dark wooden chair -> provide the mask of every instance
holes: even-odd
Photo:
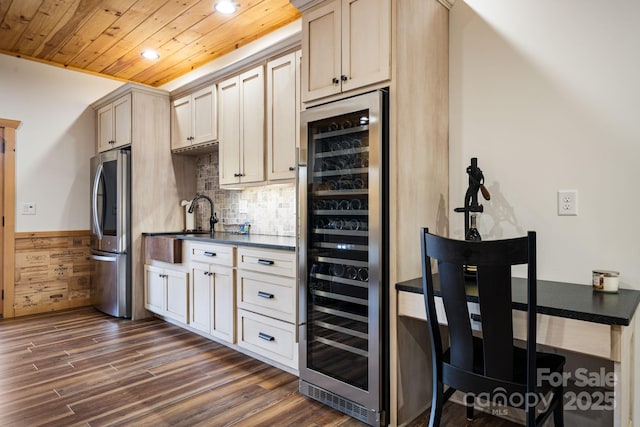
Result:
[[[457,390],[466,394],[467,418],[472,419],[475,398],[488,397],[488,401],[504,410],[506,406],[525,409],[527,427],[542,425],[552,413],[555,427],[563,426],[563,385],[553,373],[562,373],[565,361],[564,356],[536,351],[536,233],[530,231],[526,237],[491,241],[465,241],[449,239],[431,234],[423,227],[421,234],[423,269],[423,288],[429,326],[433,364],[433,393],[429,426],[439,426],[443,403]],[[514,345],[512,314],[511,267],[519,264],[528,264],[528,296],[526,349]],[[477,266],[477,284],[480,314],[469,314],[465,286],[468,281],[463,272],[464,265]],[[438,281],[448,323],[450,348],[444,351],[437,319],[434,290],[434,278]],[[471,320],[481,323],[481,335],[472,333]],[[436,260],[438,269],[437,279],[432,272],[432,259]],[[536,403],[543,410],[536,415]]]

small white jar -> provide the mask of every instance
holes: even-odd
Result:
[[[618,292],[619,286],[619,272],[615,271],[605,270],[593,270],[593,277],[592,284],[594,290],[602,292],[608,292],[613,293]]]

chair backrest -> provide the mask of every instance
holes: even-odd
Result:
[[[434,297],[435,293],[434,285],[439,281],[439,288],[446,312],[450,343],[450,364],[466,371],[474,371],[474,346],[470,315],[467,304],[465,285],[469,283],[463,272],[463,266],[468,265],[477,267],[476,279],[480,310],[480,320],[482,327],[482,336],[484,367],[482,375],[504,381],[513,381],[514,368],[513,363],[514,344],[512,315],[511,266],[521,264],[528,264],[528,293],[527,384],[535,385],[536,321],[536,232],[529,232],[526,237],[489,241],[471,241],[455,240],[431,234],[424,227],[421,231],[423,268],[423,287],[428,320],[437,319]],[[430,321],[431,339],[436,354],[442,355],[442,346],[438,321]],[[437,261],[438,273],[435,283],[431,263],[432,258]]]

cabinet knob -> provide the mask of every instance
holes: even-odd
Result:
[[[239,173],[234,173],[234,177],[239,177],[242,175]]]
[[[341,75],[341,79],[343,82],[348,80],[348,77],[345,75]]]
[[[332,82],[334,85],[338,85],[340,81],[339,79],[334,77],[332,80]]]
[[[288,168],[290,172],[291,171],[295,171],[296,168],[292,166]]]

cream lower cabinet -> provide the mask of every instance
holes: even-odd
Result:
[[[238,345],[262,356],[297,370],[298,364],[297,336],[296,332],[297,312],[296,263],[295,252],[240,247],[238,251],[237,290],[237,333]]]
[[[233,268],[209,264],[192,262],[191,267],[190,317],[189,323],[192,327],[227,341],[234,343],[234,312],[233,308],[234,294],[234,272]]]
[[[190,308],[189,325],[198,330],[231,343],[235,343],[235,269],[235,247],[226,245],[190,243],[188,253],[191,276],[190,287]]]
[[[155,313],[175,320],[183,323],[187,323],[188,313],[188,275],[186,272],[150,265],[145,265],[144,269],[145,273],[145,308]]]

